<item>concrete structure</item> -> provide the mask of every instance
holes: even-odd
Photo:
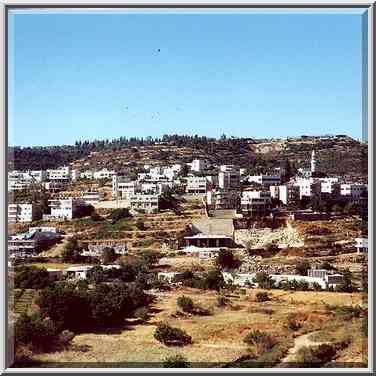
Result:
[[[191,194],[205,194],[207,191],[207,181],[206,177],[190,176],[188,176],[187,179],[186,193]]]
[[[248,177],[248,181],[252,183],[252,182],[260,184],[263,186],[268,188],[273,185],[276,186],[276,185],[280,185],[281,181],[281,179],[280,175],[254,175]]]
[[[108,169],[104,168],[104,169],[97,171],[96,170],[93,174],[93,178],[98,180],[101,179],[109,179],[116,175],[116,172],[114,171],[109,171]]]
[[[368,253],[368,238],[358,237],[360,238],[355,238],[355,248],[356,248],[358,253]]]
[[[230,284],[232,284],[236,286],[245,287],[250,287],[254,285],[253,281],[254,277],[255,279],[256,273],[240,273],[222,272],[223,280],[224,278],[225,283]]]
[[[325,269],[310,269],[307,271],[307,275],[310,277],[325,279],[328,274],[328,271]]]
[[[339,181],[339,178],[322,178],[320,179],[321,185],[321,193],[330,197],[334,196],[336,197],[340,195],[340,190],[341,185]]]
[[[35,220],[38,220],[42,218],[42,213],[40,208],[37,204],[33,203],[26,203],[22,204],[8,204],[8,223],[25,222],[31,222]]]
[[[207,203],[209,209],[218,210],[231,209],[235,209],[240,201],[240,192],[236,191],[231,191],[220,189],[215,190],[207,191],[207,195],[206,199]]]
[[[315,152],[316,151],[312,150],[311,157],[311,172],[312,174],[316,172],[317,162],[315,154]]]
[[[192,226],[192,235],[184,237],[185,246],[188,247],[190,246],[210,248],[233,247],[234,245],[234,227],[232,219],[227,219],[207,218],[209,219],[204,219],[193,221]]]
[[[114,244],[108,243],[110,244],[89,244],[87,250],[83,250],[82,253],[83,256],[91,256],[95,257],[102,256],[103,252],[106,248],[110,248],[114,249],[115,253],[119,255],[125,255],[128,253],[127,246],[126,244]]]
[[[158,278],[158,280],[169,283],[174,283],[179,282],[179,276],[180,278],[183,274],[183,272],[159,272],[157,276]]]
[[[56,181],[51,181],[43,183],[44,184],[44,188],[50,192],[54,193],[59,192],[65,190],[66,187],[68,183],[69,182],[67,180],[61,181],[54,180]]]
[[[47,176],[48,180],[52,181],[69,182],[71,179],[71,170],[69,166],[64,166],[57,169],[48,169],[47,172]]]
[[[148,213],[158,212],[159,208],[159,195],[155,194],[146,194],[138,193],[136,194],[131,194],[129,197],[130,205],[131,209],[138,211],[144,211]]]
[[[271,197],[270,191],[250,190],[246,190],[248,191],[243,191],[240,202],[241,210],[242,214],[246,216],[253,217],[262,217],[267,215],[270,213]]]
[[[80,266],[74,266],[67,269],[65,269],[66,274],[68,279],[87,279],[90,275],[91,271],[93,270],[94,266],[91,266],[84,265]]]
[[[48,277],[51,282],[60,280],[62,279],[64,275],[64,271],[60,269],[52,269],[48,268],[47,270],[48,274]]]
[[[311,178],[307,179],[298,179],[294,184],[294,185],[299,187],[299,192],[300,198],[301,200],[304,196],[305,197],[312,199],[317,198],[318,200],[321,196],[321,183],[319,179]]]
[[[269,186],[269,189],[271,194],[271,198],[278,200],[279,200],[279,187],[281,186],[277,185],[273,185]]]
[[[344,183],[346,184],[341,184],[340,188],[340,192],[341,196],[344,196],[352,200],[357,200],[361,198],[367,190],[367,186],[365,184],[355,183]]]
[[[187,165],[191,166],[190,167],[191,171],[197,172],[201,172],[209,167],[209,162],[205,160],[200,159],[196,159]]]
[[[94,172],[90,170],[85,171],[80,173],[80,178],[83,179],[94,179]]]
[[[62,219],[66,219],[70,220],[73,218],[79,217],[80,209],[87,205],[82,199],[78,198],[67,198],[65,199],[59,199],[49,200],[50,204],[51,211],[50,218]]]
[[[225,165],[220,167],[226,171],[221,170],[218,175],[218,184],[220,189],[222,189],[229,190],[238,188],[240,185],[240,170],[232,166]]]
[[[101,192],[93,191],[89,191],[83,193],[81,198],[86,204],[93,205],[97,204],[98,202],[103,200],[104,198],[104,194]]]
[[[129,194],[128,193],[128,183],[132,183],[131,182],[130,178],[126,175],[118,174],[112,176],[112,191],[113,197],[117,199],[121,199],[123,195],[122,191],[126,192],[125,195]]]

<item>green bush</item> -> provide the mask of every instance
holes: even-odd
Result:
[[[263,272],[259,272],[258,274],[257,272],[255,278],[253,278],[253,282],[258,284],[258,287],[265,289],[269,289],[274,287],[274,282],[271,277],[267,273]]]
[[[324,366],[328,362],[336,355],[336,351],[335,346],[327,344],[322,344],[318,346],[304,347],[298,350],[296,357],[297,365],[300,367],[315,368]]]
[[[270,298],[267,292],[258,292],[256,295],[256,300],[257,302],[261,302],[270,301]]]
[[[14,287],[18,289],[42,289],[48,286],[49,282],[49,278],[47,270],[44,268],[40,268],[33,266],[22,266],[16,268],[16,274],[14,280]]]
[[[163,367],[166,368],[189,368],[189,364],[185,357],[181,356],[183,355],[176,354],[178,355],[173,355],[165,358],[163,362]]]
[[[191,298],[183,295],[183,296],[178,297],[177,301],[177,305],[185,312],[192,313],[194,308],[194,304]]]
[[[297,320],[294,314],[289,314],[287,318],[287,325],[286,325],[289,330],[294,331],[299,330],[301,327],[301,325]]]
[[[247,334],[243,341],[249,345],[254,345],[256,348],[258,354],[271,350],[273,347],[277,342],[276,338],[273,336],[265,332],[262,332],[258,330],[253,330]]]
[[[160,323],[157,327],[154,333],[154,338],[159,341],[169,346],[183,346],[192,343],[192,337],[187,334],[184,330],[177,328],[172,327],[165,323]]]

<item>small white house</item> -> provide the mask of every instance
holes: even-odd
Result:
[[[356,248],[358,253],[368,253],[368,238],[364,238],[360,237],[361,238],[355,238],[355,248]]]
[[[67,275],[68,279],[87,279],[90,274],[90,273],[94,267],[95,266],[88,266],[85,265],[81,266],[74,266],[66,269],[65,271]]]
[[[158,280],[163,281],[169,283],[177,282],[177,279],[184,274],[182,273],[184,272],[159,272],[158,275]]]

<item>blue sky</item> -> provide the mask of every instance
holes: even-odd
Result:
[[[306,134],[348,134],[356,138],[362,138],[362,104],[361,100],[362,78],[362,47],[361,10],[344,13],[325,12],[312,13],[207,13],[129,13],[55,13],[13,12],[9,20],[9,144],[21,146],[71,144],[77,140],[172,134],[196,134],[217,137],[223,134],[242,137],[282,137]]]

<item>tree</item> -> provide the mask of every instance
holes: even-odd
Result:
[[[42,289],[48,286],[49,282],[49,276],[47,270],[44,268],[40,268],[33,266],[22,266],[18,268],[17,267],[15,275],[14,284],[15,288],[22,289]]]
[[[164,343],[165,345],[172,346],[183,346],[192,343],[192,337],[183,330],[179,328],[172,327],[166,323],[159,323],[154,333],[154,338],[160,342]]]
[[[361,209],[358,203],[354,202],[350,202],[352,203],[347,204],[344,209],[344,213],[346,214],[353,215],[360,215],[361,211]]]
[[[66,329],[70,330],[75,333],[78,332],[83,331],[91,326],[91,315],[87,291],[78,290],[74,287],[76,285],[63,282],[59,282],[49,286],[42,291],[37,302],[40,308],[42,314],[51,318],[59,330]]]
[[[235,268],[239,266],[239,261],[235,258],[233,253],[231,250],[225,249],[221,249],[218,254],[215,261],[215,264],[222,269],[231,269]]]
[[[335,290],[339,292],[352,292],[354,291],[354,287],[352,283],[352,275],[349,269],[346,269],[343,273],[343,278],[342,283],[341,283],[337,286],[336,286]]]
[[[109,247],[105,247],[102,253],[102,260],[103,264],[112,264],[117,258],[117,256],[114,249]]]
[[[104,219],[95,211],[93,211],[90,216],[92,221],[96,222],[101,221]]]
[[[66,245],[65,244],[62,254],[64,262],[65,261],[76,261],[80,259],[82,248],[78,241],[77,237],[73,237],[68,239]]]
[[[309,262],[306,260],[301,260],[300,262],[299,260],[295,267],[296,271],[299,275],[306,276],[308,275],[308,271],[311,267]]]
[[[269,289],[274,287],[274,281],[273,281],[271,276],[264,272],[258,272],[260,273],[256,273],[256,275],[253,279],[253,282],[257,284],[259,288]]]
[[[175,355],[169,356],[164,359],[163,363],[163,367],[166,368],[189,368],[189,364],[187,360],[184,356],[177,354]]]
[[[332,208],[332,211],[336,213],[342,213],[343,211],[343,209],[341,205],[337,203],[338,204],[334,204]]]
[[[141,231],[145,230],[146,228],[144,222],[143,223],[142,219],[138,218],[140,219],[137,219],[136,224],[137,229]]]
[[[183,296],[178,297],[177,301],[177,305],[185,312],[191,313],[192,312],[194,308],[194,304],[191,298],[188,297],[183,295]]]
[[[109,215],[109,219],[111,219],[113,224],[114,224],[120,220],[126,218],[130,218],[131,216],[131,215],[128,208],[120,208],[113,210],[111,214]]]
[[[222,288],[224,287],[224,281],[222,273],[219,270],[215,269],[214,270],[210,270],[207,274],[204,280],[204,285],[206,289],[212,289],[218,291]]]

